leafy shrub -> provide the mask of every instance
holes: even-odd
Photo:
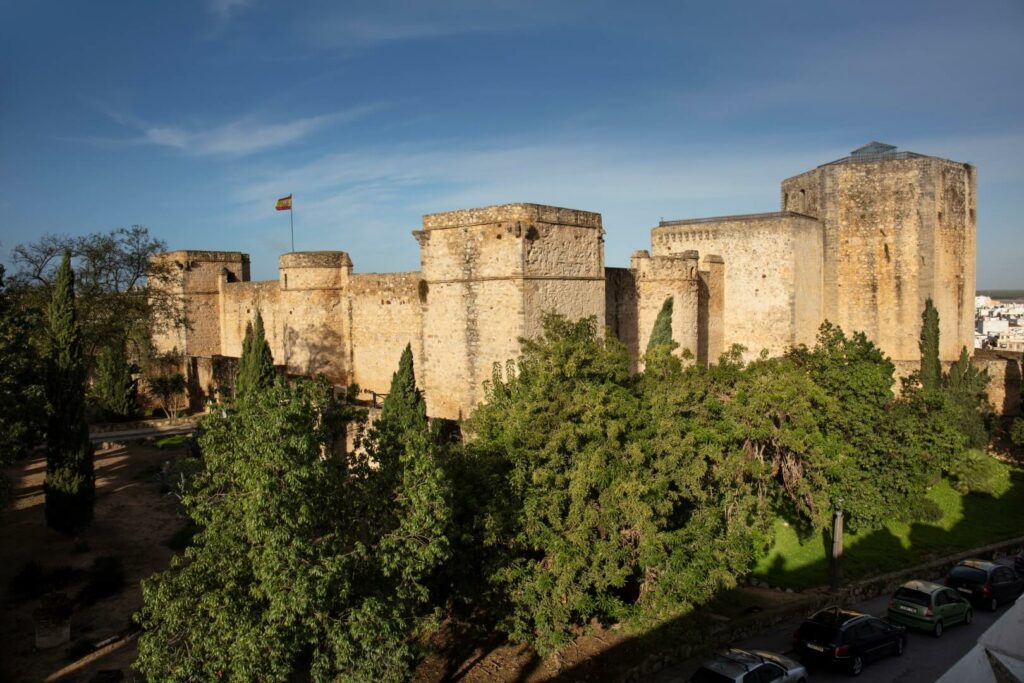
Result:
[[[194,544],[194,539],[199,530],[198,526],[194,521],[190,520],[175,532],[165,543],[166,546],[175,551],[181,552]]]
[[[995,494],[1001,472],[1000,464],[993,458],[980,450],[972,449],[956,462],[951,472],[952,484],[956,490],[962,493],[981,493],[991,495]]]
[[[1019,417],[1014,420],[1010,434],[1011,441],[1018,446],[1024,446],[1024,418]]]

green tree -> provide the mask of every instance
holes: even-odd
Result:
[[[936,391],[940,389],[942,378],[942,370],[939,355],[940,332],[938,312],[929,296],[922,314],[922,326],[919,345],[921,356],[920,383],[926,391]]]
[[[987,401],[985,392],[989,379],[987,372],[978,369],[972,364],[968,350],[964,347],[957,362],[953,364],[945,378],[945,389],[949,396],[954,419],[958,428],[967,437],[970,448],[980,450],[985,448],[991,436],[988,426],[985,411]]]
[[[147,382],[150,390],[161,401],[161,407],[165,413],[166,417],[172,420],[177,412],[179,401],[186,389],[186,382],[184,376],[180,373],[172,373],[148,378]]]
[[[242,401],[249,395],[267,388],[273,384],[275,376],[272,354],[266,338],[263,320],[261,313],[258,309],[253,324],[247,327],[246,333],[243,343],[242,354],[239,361],[236,382],[236,397]]]
[[[428,439],[411,437],[396,466],[398,475],[390,489],[377,485],[382,472],[366,459],[338,454],[353,408],[339,403],[326,381],[298,381],[293,384],[277,383],[239,403],[233,412],[205,417],[200,441],[204,461],[182,502],[201,530],[184,557],[174,557],[168,570],[143,581],[143,606],[137,617],[144,629],[135,666],[150,680],[288,680],[293,673],[308,670],[316,681],[406,681],[417,637],[431,622],[425,580],[448,555],[445,533],[449,518],[449,491]]]
[[[48,312],[49,341],[46,392],[50,409],[46,432],[47,471],[44,484],[46,520],[49,525],[59,532],[70,535],[80,533],[93,520],[94,484],[93,453],[85,417],[85,371],[75,303],[74,275],[70,262],[70,253],[66,252],[57,275]]]
[[[646,351],[648,355],[652,354],[657,347],[662,346],[667,346],[670,350],[679,345],[673,341],[672,333],[673,297],[669,296],[664,302],[657,316],[651,332]]]
[[[0,367],[4,368],[0,375],[0,469],[27,454],[29,450],[42,436],[46,413],[45,392],[39,369],[40,363],[34,346],[26,342],[30,328],[27,319],[12,300],[4,279],[4,268],[0,264]],[[0,473],[0,510],[5,509],[11,488],[6,475]]]
[[[115,341],[102,349],[97,359],[92,390],[97,403],[106,414],[121,418],[131,416],[135,411],[135,385],[123,343]]]
[[[486,487],[475,523],[466,526],[491,552],[484,560],[491,582],[507,609],[501,624],[514,640],[529,641],[545,653],[560,646],[591,619],[645,621],[681,615],[722,588],[735,585],[735,577],[749,567],[763,543],[766,524],[758,523],[757,506],[769,509],[769,496],[758,499],[754,484],[731,485],[750,480],[748,457],[740,446],[723,454],[717,428],[726,423],[712,390],[698,400],[687,392],[707,391],[705,379],[670,356],[659,359],[664,364],[649,385],[638,386],[630,375],[627,350],[613,338],[599,338],[594,318],[571,322],[557,316],[547,316],[539,339],[521,341],[523,355],[503,373],[498,368],[487,388],[487,402],[477,408],[468,423],[467,462],[484,466]],[[706,409],[713,413],[699,431],[685,421],[691,411]],[[769,468],[755,467],[767,480]]]
[[[405,450],[405,445],[411,435],[427,435],[429,426],[426,411],[426,405],[421,392],[417,387],[411,345],[407,345],[401,355],[398,368],[393,375],[389,391],[383,402],[380,415],[360,444],[383,471],[390,471]]]
[[[41,347],[46,347],[46,311],[54,289],[61,260],[66,251],[70,253],[76,273],[76,302],[83,354],[89,367],[111,339],[127,340],[131,357],[143,362],[151,332],[188,324],[179,298],[174,295],[174,288],[168,285],[180,277],[180,271],[173,261],[150,260],[153,255],[166,251],[166,243],[150,235],[149,230],[141,225],[82,236],[46,235],[34,242],[19,245],[12,251],[12,261],[18,267],[11,282],[22,307],[28,313],[33,329],[33,336]]]

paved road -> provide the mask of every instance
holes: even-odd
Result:
[[[90,433],[90,441],[95,443],[104,441],[115,442],[127,439],[139,439],[151,437],[193,433],[197,425],[185,422],[180,424],[119,431],[100,432]]]
[[[906,649],[902,657],[889,657],[866,665],[860,680],[882,683],[933,683],[976,644],[981,634],[1005,612],[1009,605],[1003,605],[994,613],[975,608],[973,624],[953,626],[937,639],[926,633],[910,630]],[[762,649],[785,653],[791,649],[791,636],[802,620],[798,619],[735,645],[744,649]],[[659,683],[685,682],[700,664],[700,660],[691,660],[661,673],[655,680]],[[814,669],[810,677],[810,683],[850,682],[851,677],[843,672]],[[881,617],[885,615],[889,597],[884,596],[854,605],[854,609]],[[1001,562],[1013,562],[1010,558]]]

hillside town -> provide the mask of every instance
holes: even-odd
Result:
[[[975,299],[975,349],[993,349],[1017,352],[1024,352],[1024,298],[996,299],[987,295],[977,295]]]

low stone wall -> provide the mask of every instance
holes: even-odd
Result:
[[[620,680],[626,683],[638,683],[648,680],[664,669],[699,655],[707,654],[735,642],[744,640],[791,620],[799,619],[829,605],[847,605],[894,592],[900,585],[912,579],[932,580],[944,577],[952,566],[967,558],[998,558],[1019,552],[1024,546],[1023,536],[952,555],[898,571],[850,583],[837,593],[816,592],[806,595],[806,599],[794,601],[785,605],[733,621],[695,620],[704,621],[702,630],[681,634],[677,646],[650,655],[640,664],[627,671]]]

